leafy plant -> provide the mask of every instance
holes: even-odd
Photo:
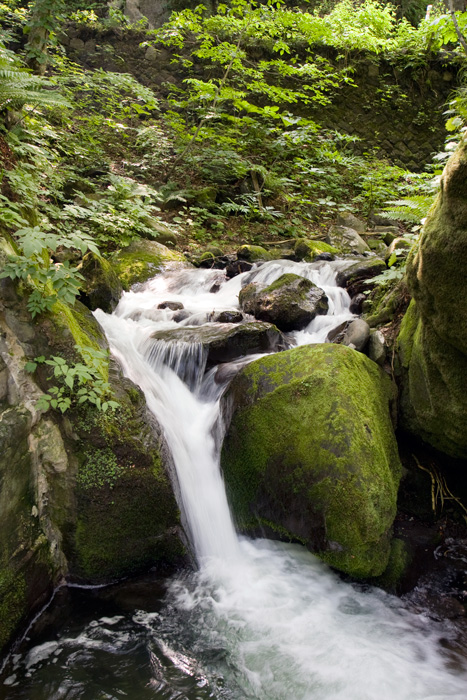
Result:
[[[38,227],[19,229],[16,234],[23,254],[10,255],[0,274],[0,278],[20,279],[28,282],[32,288],[28,300],[27,307],[33,317],[42,312],[52,309],[58,299],[68,304],[73,304],[79,292],[80,285],[83,278],[77,269],[72,267],[68,261],[61,263],[56,263],[51,260],[50,253],[56,251],[59,246],[77,249],[83,254],[88,250],[98,253],[98,249],[91,239],[84,234],[76,233],[71,238],[44,232]]]
[[[34,362],[26,363],[26,370],[33,373],[39,364],[44,364],[49,366],[54,370],[49,380],[53,378],[59,381],[59,385],[53,385],[41,396],[36,405],[38,409],[45,411],[51,409],[57,409],[64,413],[70,408],[73,402],[77,404],[90,403],[104,413],[108,410],[117,408],[120,404],[110,398],[112,394],[110,385],[102,377],[102,364],[108,362],[108,354],[103,351],[99,351],[91,347],[81,347],[75,346],[85,358],[87,362],[70,364],[63,358],[59,356],[52,356],[49,360],[42,356],[35,358]]]

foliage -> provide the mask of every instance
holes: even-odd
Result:
[[[78,485],[85,490],[96,488],[102,488],[106,486],[113,489],[117,481],[126,471],[125,467],[119,464],[115,455],[109,447],[104,449],[94,449],[91,451],[86,451],[84,455],[84,460],[78,471],[77,480]]]
[[[89,403],[95,406],[99,410],[105,413],[109,409],[116,409],[120,404],[110,398],[112,392],[109,384],[102,377],[102,365],[108,362],[108,353],[89,347],[84,348],[75,346],[85,358],[85,363],[78,362],[70,365],[63,357],[53,355],[49,360],[42,356],[35,358],[35,362],[26,363],[26,369],[31,372],[35,371],[38,364],[45,364],[53,368],[53,373],[49,378],[58,380],[60,384],[49,387],[48,392],[43,394],[37,402],[36,407],[41,410],[57,409],[64,413],[70,408],[73,402],[77,404]]]
[[[15,255],[10,255],[0,274],[0,278],[22,279],[29,282],[33,290],[29,295],[27,306],[33,318],[39,313],[52,309],[57,300],[72,304],[79,292],[82,275],[66,261],[62,263],[54,263],[50,258],[50,252],[56,252],[59,246],[69,249],[78,249],[83,254],[88,250],[98,253],[97,247],[85,234],[77,233],[71,237],[62,237],[55,234],[42,232],[38,227],[32,228],[28,227],[15,231],[23,254]]]

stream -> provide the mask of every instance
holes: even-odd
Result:
[[[56,592],[57,603],[67,612],[56,622],[45,626],[39,636],[23,643],[10,659],[0,680],[0,697],[6,700],[130,699],[203,700],[207,698],[237,700],[464,700],[467,696],[467,663],[453,649],[454,630],[377,588],[347,583],[301,546],[260,539],[253,540],[236,535],[219,466],[219,455],[224,427],[220,418],[220,400],[230,377],[255,355],[232,362],[228,371],[206,370],[207,353],[200,344],[179,341],[168,344],[150,337],[156,332],[211,323],[215,313],[238,308],[238,294],[243,284],[253,281],[269,285],[287,271],[305,276],[324,289],[329,299],[329,314],[316,317],[306,329],[287,335],[293,344],[324,342],[330,330],[351,317],[347,292],[335,285],[336,272],[349,262],[294,263],[286,260],[269,262],[227,281],[222,270],[179,269],[161,274],[139,289],[125,294],[112,316],[97,310],[96,317],[106,332],[112,352],[126,375],[144,391],[148,405],[162,427],[174,459],[184,520],[199,569],[183,572],[164,582],[148,582],[143,595],[123,596],[118,589],[98,591],[75,588]],[[183,303],[183,311],[156,308],[166,301]]]

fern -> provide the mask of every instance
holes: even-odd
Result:
[[[415,225],[420,224],[429,212],[434,202],[435,196],[434,194],[431,195],[415,195],[409,198],[401,199],[388,202],[389,206],[384,208],[384,212],[387,217]]]
[[[45,106],[70,106],[67,100],[55,91],[55,86],[50,81],[32,74],[16,62],[12,53],[0,42],[0,112],[7,110],[20,110],[24,105]]]

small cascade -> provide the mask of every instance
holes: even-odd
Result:
[[[399,600],[378,590],[362,589],[343,582],[303,547],[276,542],[238,538],[234,527],[219,466],[222,426],[219,416],[220,395],[237,370],[255,357],[245,357],[206,371],[206,352],[198,345],[163,340],[162,332],[175,328],[196,326],[200,319],[211,320],[214,312],[238,309],[238,292],[246,283],[270,284],[287,271],[305,276],[326,291],[330,303],[328,315],[315,318],[306,329],[288,336],[298,344],[323,342],[330,330],[351,317],[348,294],[334,283],[341,262],[298,263],[274,260],[228,281],[216,270],[186,270],[160,275],[139,291],[126,293],[112,316],[96,311],[96,317],[105,330],[112,350],[127,376],[144,390],[148,406],[163,428],[177,471],[183,510],[200,570],[173,580],[161,613],[137,611],[131,617],[94,619],[80,634],[55,641],[52,652],[59,661],[52,672],[59,679],[48,687],[49,697],[112,697],[209,700],[466,700],[467,672],[453,652],[442,650],[441,638],[446,646],[449,632],[422,615],[412,614]],[[123,680],[104,695],[99,677],[99,664],[112,667],[116,656]],[[23,662],[27,679],[37,672],[28,657],[41,658],[50,651],[37,646],[24,661],[16,660],[14,680]],[[92,659],[92,677],[83,682],[78,660],[81,648],[87,660]],[[150,682],[141,684],[141,644],[149,663]],[[166,301],[180,302],[185,313],[183,319],[169,308],[157,308]],[[57,672],[62,663],[63,679]]]
[[[142,351],[147,363],[157,371],[164,366],[170,368],[192,392],[196,392],[201,385],[206,364],[207,356],[207,352],[201,343],[186,343],[179,341],[167,341],[149,338],[147,342],[147,349]]]

